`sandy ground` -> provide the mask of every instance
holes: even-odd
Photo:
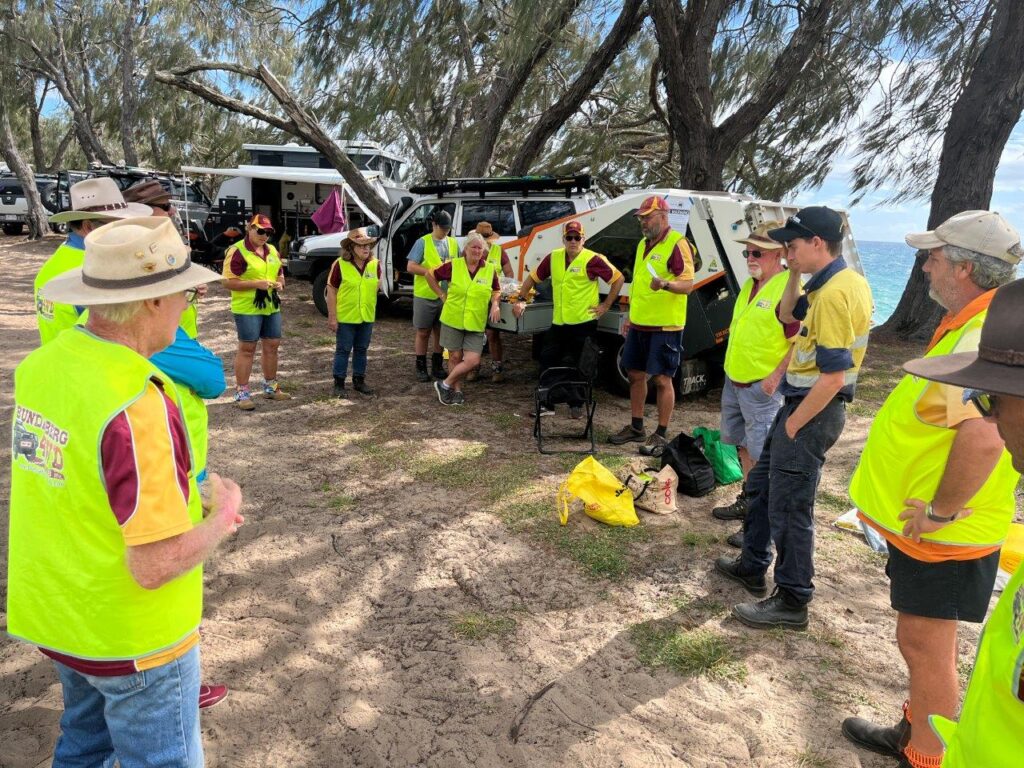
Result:
[[[294,281],[287,290],[281,379],[296,398],[241,414],[226,396],[210,404],[211,468],[237,480],[244,489],[247,523],[207,566],[203,651],[204,679],[230,685],[229,699],[202,716],[208,764],[230,766],[760,766],[882,767],[892,763],[851,748],[838,733],[840,720],[850,714],[893,720],[904,697],[905,672],[896,648],[883,561],[857,538],[830,525],[847,506],[844,491],[876,408],[898,364],[917,350],[871,347],[861,403],[852,407],[846,430],[829,458],[818,501],[817,589],[808,633],[758,632],[739,625],[727,613],[747,593],[711,572],[733,527],[712,520],[709,509],[732,498],[737,487],[720,488],[704,499],[680,498],[680,513],[664,519],[643,515],[641,527],[608,531],[576,511],[564,530],[555,521],[555,490],[577,458],[537,454],[527,414],[535,370],[526,340],[512,342],[510,380],[467,385],[467,407],[447,410],[413,376],[408,309],[385,312],[375,328],[368,377],[379,397],[340,402],[329,397],[333,337],[309,300],[309,285]],[[48,766],[61,712],[60,689],[50,663],[32,647],[0,637],[0,766]],[[0,422],[10,423],[13,368],[38,342],[30,299],[32,276],[58,240],[35,244],[4,237],[0,243],[6,281],[0,291]],[[201,310],[201,340],[224,358],[230,383],[235,338],[224,290],[214,287]],[[651,644],[670,635],[705,641],[681,656],[711,669],[687,675],[652,664]],[[672,429],[717,426],[717,394],[678,404]],[[628,418],[627,401],[601,391],[596,422],[602,438]],[[961,668],[968,672],[977,638],[976,627],[961,632]],[[601,457],[615,467],[629,451],[614,448]],[[6,555],[6,513],[0,538]],[[6,499],[9,472],[0,481]]]

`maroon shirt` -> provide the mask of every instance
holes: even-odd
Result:
[[[593,280],[603,279],[610,284],[614,278],[614,273],[609,263],[603,258],[597,258],[591,257],[586,266],[586,272],[588,279]],[[543,282],[551,277],[551,260],[552,254],[549,253],[534,270],[537,282]],[[565,254],[566,268],[570,265],[575,258]]]
[[[340,287],[342,280],[340,264],[337,259],[332,265],[328,280],[328,284],[332,287],[336,289]],[[361,275],[364,273],[367,262],[364,262],[362,267],[358,266],[354,260],[351,263]],[[378,260],[377,267],[377,278],[380,279],[382,274],[381,271],[380,263]]]
[[[448,261],[435,268],[432,273],[435,279],[439,282],[452,280],[452,267],[453,261]],[[478,264],[476,269],[469,269],[468,260],[466,264],[471,278],[474,277],[477,273],[486,263],[486,259],[481,259]],[[500,291],[500,285],[496,271],[492,281],[492,291]]]

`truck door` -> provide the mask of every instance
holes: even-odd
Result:
[[[438,208],[447,211],[454,221],[456,210],[456,202],[431,201],[422,203],[412,208],[406,217],[401,218],[388,234],[385,258],[385,263],[391,263],[391,277],[397,277],[397,286],[394,280],[391,281],[391,291],[404,287],[411,287],[414,278],[407,270],[407,258],[416,240],[433,231],[428,219],[433,211]]]

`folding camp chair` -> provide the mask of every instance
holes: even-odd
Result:
[[[596,448],[593,427],[593,419],[596,408],[596,403],[593,396],[593,382],[576,367],[551,367],[544,371],[535,390],[534,421],[534,433],[540,454],[568,453],[573,454],[595,454]],[[569,432],[544,434],[543,423],[551,418],[541,416],[543,408],[552,408],[558,404],[582,400],[585,422],[582,432]],[[589,450],[545,449],[544,444],[545,439],[550,440],[574,439],[589,440],[590,444]]]

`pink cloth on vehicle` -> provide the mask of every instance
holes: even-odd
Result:
[[[329,234],[344,231],[347,227],[344,211],[344,199],[340,187],[335,186],[326,201],[312,214],[311,218],[321,234]]]

